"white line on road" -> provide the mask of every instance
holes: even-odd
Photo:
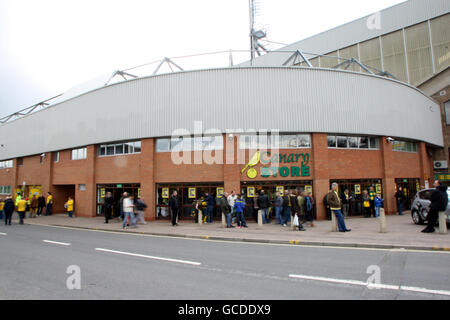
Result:
[[[450,296],[450,291],[429,289],[414,287],[398,285],[380,284],[374,284],[366,282],[355,280],[348,280],[331,278],[323,277],[312,276],[291,274],[290,273],[289,277],[294,278],[307,280],[327,282],[345,284],[362,286],[366,287],[370,289],[377,289],[398,290],[415,292]]]
[[[133,253],[119,251],[107,249],[99,248],[95,248],[95,250],[100,251],[113,253],[138,257],[165,261],[178,263],[187,264],[198,266],[202,264],[199,262],[195,262],[186,260],[182,260],[169,258],[159,257],[146,255]]]
[[[0,235],[6,236],[8,234],[6,233],[1,233],[0,231]]]
[[[59,242],[48,240],[41,240],[44,242],[54,244],[62,245],[66,246],[70,246],[71,244],[69,243]]]

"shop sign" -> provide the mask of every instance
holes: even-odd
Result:
[[[249,197],[250,198],[255,196],[255,187],[247,187],[247,197]]]
[[[117,184],[116,187],[118,188],[122,188],[122,184]]]
[[[101,188],[100,191],[100,196],[101,198],[105,198],[105,188]]]
[[[382,188],[381,184],[376,184],[376,192],[377,194],[381,194],[382,192]]]
[[[262,166],[260,169],[260,175],[264,178],[281,176],[280,177],[310,177],[310,168],[309,163],[310,157],[309,153],[290,153],[292,154],[284,153],[275,153],[273,154],[269,151],[265,151],[261,153],[257,151],[250,160],[248,164],[241,170],[242,174],[247,168],[251,168],[247,172],[247,176],[252,179],[256,178],[258,174],[256,169],[252,168],[259,163],[263,165],[268,165],[272,164],[272,166]],[[282,165],[284,164],[291,164],[289,163],[297,164],[297,166],[292,166],[290,167]]]
[[[169,188],[162,188],[162,198],[167,199],[169,198]]]
[[[284,186],[276,186],[276,191],[280,193],[280,195],[283,195],[284,193]]]
[[[224,188],[222,187],[217,187],[216,190],[216,197],[218,196],[222,196],[224,193]]]
[[[196,197],[196,188],[194,187],[190,187],[192,188],[188,188],[188,197],[191,199],[195,199]]]
[[[138,188],[138,197],[141,198],[141,188]]]
[[[305,190],[307,193],[311,193],[312,196],[312,185],[307,185],[305,186]]]
[[[360,184],[355,184],[354,189],[355,187],[355,194],[359,195],[360,193],[361,195],[361,188]]]

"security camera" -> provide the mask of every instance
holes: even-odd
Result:
[[[42,153],[41,156],[42,157],[44,158],[46,155],[45,153]]]
[[[391,137],[387,137],[386,140],[388,143],[392,143],[394,140],[395,139]]]

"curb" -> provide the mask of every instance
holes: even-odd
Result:
[[[246,238],[234,238],[210,236],[202,236],[181,234],[157,233],[127,230],[114,230],[101,228],[74,226],[55,224],[33,224],[31,225],[49,226],[98,231],[110,232],[141,235],[160,236],[178,238],[209,240],[249,243],[274,244],[291,245],[302,245],[322,247],[358,248],[367,249],[382,249],[386,250],[393,249],[398,249],[422,251],[441,251],[450,252],[450,247],[428,246],[415,246],[393,245],[374,244],[352,243],[321,242],[313,241],[287,240],[250,239]]]

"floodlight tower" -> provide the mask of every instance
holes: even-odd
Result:
[[[256,51],[260,57],[261,55],[260,49],[261,49],[267,52],[266,48],[257,41],[259,40],[266,37],[266,33],[262,30],[255,30],[254,26],[255,24],[255,16],[257,15],[258,5],[258,1],[260,0],[249,0],[250,26],[250,39],[251,65],[253,65],[253,61],[255,57],[255,53]]]

